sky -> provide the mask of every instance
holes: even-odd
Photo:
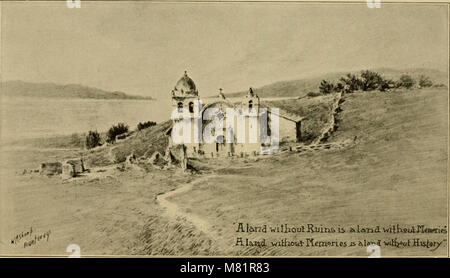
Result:
[[[399,69],[421,67],[448,71],[448,7],[444,4],[382,4],[381,8],[370,9],[364,4],[270,3],[161,3],[139,2],[82,2],[81,9],[69,9],[64,2],[3,2],[1,10],[2,15],[1,34],[1,64],[3,80],[20,80],[32,82],[51,82],[65,84],[81,84],[108,90],[160,98],[168,95],[185,70],[195,82],[201,95],[216,95],[219,88],[223,88],[225,94],[265,85],[278,81],[312,77],[325,73],[387,67]]]

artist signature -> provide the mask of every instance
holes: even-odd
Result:
[[[51,231],[51,230],[46,231],[41,233],[36,233],[33,227],[31,227],[27,230],[25,230],[20,233],[16,234],[11,240],[11,244],[17,245],[22,243],[23,241],[23,248],[25,248],[30,247],[35,245],[39,242],[48,242],[50,237]]]

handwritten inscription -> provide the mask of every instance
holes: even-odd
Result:
[[[48,242],[50,237],[51,231],[51,230],[39,233],[36,233],[32,226],[29,230],[25,230],[15,235],[11,240],[11,244],[17,245],[19,244],[23,245],[23,248],[27,248],[35,245],[40,242],[44,242],[42,241]]]

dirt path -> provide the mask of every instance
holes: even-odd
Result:
[[[211,176],[206,176],[198,179],[192,182],[184,184],[174,190],[159,194],[156,198],[157,203],[165,209],[167,216],[175,220],[179,217],[184,219],[192,224],[199,230],[203,232],[208,236],[214,240],[215,240],[218,247],[224,250],[225,247],[220,244],[219,236],[213,228],[212,225],[205,220],[194,214],[187,212],[183,210],[178,206],[174,203],[168,200],[170,198],[180,194],[183,194],[191,190],[196,184],[200,184]]]
[[[202,177],[192,182],[184,184],[174,190],[159,194],[156,198],[157,203],[161,205],[165,209],[168,216],[175,219],[178,217],[184,218],[191,223],[200,230],[207,234],[211,234],[211,228],[209,223],[197,216],[193,214],[184,211],[178,207],[175,203],[171,202],[167,199],[179,194],[182,194],[191,190],[194,185],[202,182],[208,178],[206,177]]]

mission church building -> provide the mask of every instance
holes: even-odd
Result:
[[[268,139],[272,137],[284,142],[299,142],[301,138],[301,122],[304,118],[279,109],[272,109],[261,104],[261,100],[251,87],[244,97],[231,101],[227,99],[220,88],[219,97],[201,99],[195,83],[185,71],[184,75],[179,79],[171,93],[172,103],[172,127],[165,132],[169,139],[169,146],[180,144],[186,145],[186,153],[188,157],[223,157],[256,155],[264,153],[264,147],[268,147],[271,143]],[[190,131],[175,131],[174,126],[181,121],[189,122]],[[221,121],[223,130],[219,133],[216,129],[206,130],[210,121]],[[179,132],[178,136],[188,136],[187,140],[181,143],[173,141],[172,132]],[[212,142],[203,139],[203,133],[212,134]],[[227,108],[231,108],[239,114],[227,115]],[[275,130],[271,130],[272,123],[276,125],[278,121],[278,138]],[[229,122],[234,124],[227,127],[227,116],[231,118]],[[238,123],[238,116],[243,120],[243,126]],[[201,126],[201,134],[193,131]],[[261,117],[266,117],[267,121],[262,121]],[[198,133],[201,138],[195,138]]]

